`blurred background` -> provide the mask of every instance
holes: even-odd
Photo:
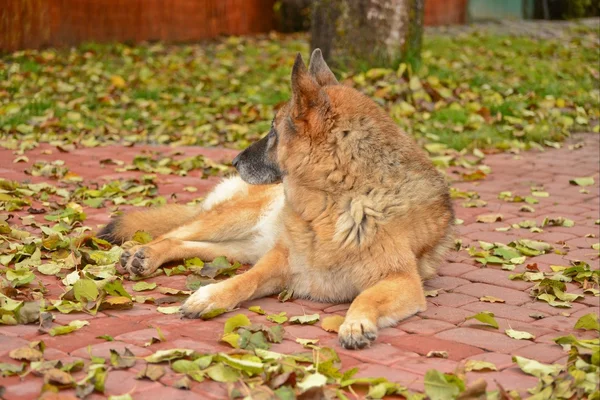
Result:
[[[342,81],[365,93],[381,104],[404,129],[422,142],[441,163],[448,162],[447,151],[480,148],[490,151],[522,150],[535,146],[555,146],[573,131],[598,131],[598,100],[599,2],[589,0],[103,0],[0,0],[0,146],[14,148],[59,140],[92,147],[109,143],[162,143],[243,148],[268,131],[273,111],[289,97],[289,72],[297,51],[308,57],[311,48],[319,47]]]
[[[46,47],[77,45],[84,42],[129,42],[152,41],[181,42],[213,38],[223,35],[243,35],[268,32],[274,29],[281,32],[309,31],[312,20],[320,18],[318,7],[333,7],[342,3],[353,3],[359,7],[368,7],[368,3],[379,4],[377,0],[352,0],[346,1],[328,0],[172,0],[3,0],[0,9],[0,50],[7,51]],[[394,2],[405,8],[422,9],[424,25],[431,26],[458,24],[501,18],[559,20],[598,16],[600,7],[598,2],[591,0],[408,0]]]

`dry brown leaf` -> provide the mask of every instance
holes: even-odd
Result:
[[[447,351],[431,351],[427,353],[426,357],[431,358],[442,358],[447,359],[448,357],[449,356]]]
[[[323,319],[321,326],[325,331],[330,332],[338,332],[340,327],[343,323],[345,319],[344,317],[335,315],[337,316],[335,316],[327,317]]]
[[[497,214],[482,214],[478,216],[477,217],[477,222],[486,223],[492,223],[502,221],[503,217],[502,214],[499,214],[495,213]]]
[[[505,303],[505,300],[503,299],[492,296],[484,296],[480,298],[480,301],[484,302],[497,303],[495,302],[501,303]]]
[[[42,352],[36,349],[32,348],[28,346],[24,346],[13,350],[9,352],[9,357],[16,360],[31,361],[37,361],[41,360],[43,356]]]

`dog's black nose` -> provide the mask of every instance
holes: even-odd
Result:
[[[241,153],[239,154],[233,159],[232,164],[236,169],[237,167],[238,162],[239,164],[240,158]]]

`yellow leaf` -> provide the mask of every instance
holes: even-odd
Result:
[[[126,82],[125,81],[121,76],[117,75],[113,75],[112,77],[111,75],[111,81],[112,85],[118,88],[123,88],[126,86]]]
[[[327,317],[323,319],[323,321],[321,325],[322,329],[323,329],[328,332],[338,332],[340,327],[343,323],[345,319],[344,317],[340,316],[330,316],[332,317]]]

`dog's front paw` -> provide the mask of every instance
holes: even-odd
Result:
[[[215,310],[219,309],[232,310],[238,303],[232,299],[231,293],[227,293],[224,283],[218,283],[216,284],[211,284],[201,287],[188,298],[182,306],[181,309],[182,316],[186,318],[198,318]]]
[[[121,255],[120,262],[124,269],[131,274],[137,276],[145,276],[154,272],[158,268],[157,261],[157,257],[151,253],[153,253],[151,248],[147,246],[136,246],[124,251]]]
[[[361,349],[369,346],[376,339],[378,330],[376,325],[367,319],[353,319],[349,320],[348,317],[345,322],[341,325],[338,333],[340,344],[347,349]]]

